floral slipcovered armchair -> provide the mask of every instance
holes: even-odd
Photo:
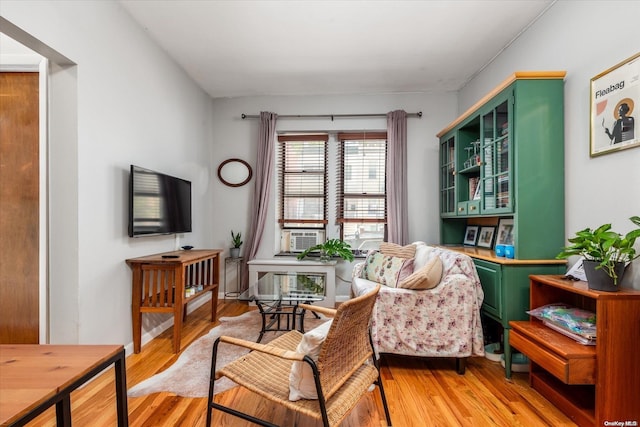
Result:
[[[422,242],[416,242],[415,258],[411,261],[414,273],[424,269],[425,264],[440,261],[442,274],[438,276],[431,288],[418,290],[382,285],[372,315],[372,336],[376,352],[426,357],[451,357],[456,358],[457,373],[463,374],[465,370],[465,358],[473,355],[484,356],[484,346],[480,310],[484,296],[472,258],[464,254],[439,247],[428,246]],[[370,253],[365,262],[356,264],[353,269],[352,294],[358,296],[377,285],[376,281],[368,280],[363,277],[373,278],[371,272],[373,260]],[[390,266],[392,261],[387,256],[386,267]],[[440,260],[433,260],[438,256]]]

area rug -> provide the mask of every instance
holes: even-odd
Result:
[[[224,335],[245,339],[255,342],[258,338],[261,327],[261,317],[258,311],[250,311],[240,316],[219,318],[221,324],[215,327],[206,335],[199,338],[186,348],[179,357],[169,368],[139,383],[128,390],[128,397],[136,397],[159,392],[167,392],[186,397],[207,397],[208,393],[213,343],[219,336]],[[240,347],[221,344],[218,350],[217,368],[221,367],[245,354],[247,350]],[[304,322],[305,329],[309,330],[329,320],[321,314],[318,320],[308,312]],[[237,385],[227,378],[223,377],[215,383],[215,394],[228,390]],[[260,343],[268,343],[283,332],[267,332]]]

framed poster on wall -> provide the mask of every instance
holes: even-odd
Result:
[[[640,103],[640,52],[624,61],[601,73],[591,79],[591,117],[590,140],[590,153],[591,157],[597,156],[624,149],[640,146],[640,132],[635,125],[635,121]]]

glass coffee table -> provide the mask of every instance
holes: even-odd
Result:
[[[300,310],[298,306],[301,303],[311,303],[324,300],[325,290],[325,275],[321,274],[289,273],[278,273],[270,272],[265,274],[254,284],[238,296],[238,300],[254,302],[260,311],[262,319],[261,331],[257,342],[261,341],[265,332],[274,331],[288,331],[296,328],[296,318],[299,318],[299,330],[304,333],[304,320],[305,310]]]

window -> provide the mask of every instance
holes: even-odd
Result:
[[[279,224],[281,228],[325,229],[327,222],[327,144],[328,136],[324,134],[310,135],[278,135],[279,146],[280,200]]]
[[[363,250],[376,249],[385,238],[386,230],[386,152],[387,146],[386,133],[382,132],[375,133],[342,133],[338,134],[339,144],[339,154],[337,204],[337,220],[341,227],[341,238],[351,245],[355,249]]]

